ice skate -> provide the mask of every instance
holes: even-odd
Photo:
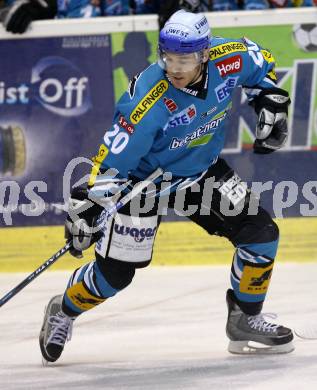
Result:
[[[40,346],[43,358],[43,365],[45,365],[49,362],[54,362],[61,356],[65,343],[71,339],[73,319],[64,314],[61,309],[63,296],[61,295],[56,295],[50,300],[45,310],[44,321],[40,332],[39,341]]]
[[[230,340],[228,348],[229,352],[237,354],[275,354],[288,353],[294,350],[294,347],[292,342],[293,336],[291,329],[275,324],[269,322],[265,320],[265,315],[260,314],[252,316],[244,313],[241,310],[234,300],[233,290],[228,290],[226,298],[228,309],[228,316],[226,328],[227,335]]]

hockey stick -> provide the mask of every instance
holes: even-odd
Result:
[[[66,253],[67,253],[72,246],[72,242],[70,241],[70,242],[66,243],[64,247],[62,248],[46,261],[33,272],[26,278],[10,291],[0,299],[0,307],[2,306],[12,298],[25,287],[30,283],[38,276],[43,272],[61,257]]]
[[[70,250],[73,242],[69,241],[57,252],[51,257],[47,260],[26,278],[10,291],[0,299],[0,307],[2,306],[12,298],[37,277],[54,263],[61,257]],[[111,208],[106,210],[106,218],[107,220],[116,212],[122,207],[127,204],[130,200],[143,191],[149,184],[149,182],[153,182],[157,178],[162,175],[163,171],[161,168],[157,168],[152,174],[143,181],[141,181],[135,185],[131,191],[129,192],[119,201]]]

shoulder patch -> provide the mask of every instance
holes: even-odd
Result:
[[[263,50],[260,50],[263,56],[267,63],[271,63],[276,61],[275,60],[272,54],[267,50],[261,49]]]
[[[214,60],[233,53],[247,51],[247,47],[244,43],[236,41],[237,42],[229,42],[215,46],[210,48],[209,56],[210,60]]]
[[[260,50],[262,54],[264,59],[268,64],[277,62],[275,60],[275,59],[270,51],[263,49],[261,50]],[[267,75],[271,80],[275,82],[277,81],[277,77],[275,72],[274,67],[273,68]]]
[[[145,95],[137,105],[132,112],[130,116],[130,119],[133,124],[135,124],[139,123],[146,114],[154,105],[168,89],[169,85],[167,81],[162,79]]]

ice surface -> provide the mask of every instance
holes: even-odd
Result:
[[[46,272],[0,309],[0,390],[57,389],[61,390],[120,389],[138,390],[147,389],[171,390],[176,389],[213,389],[217,390],[238,389],[287,389],[315,389],[317,384],[317,341],[295,340],[296,350],[291,354],[275,356],[236,356],[228,354],[225,330],[226,314],[225,293],[229,283],[230,266],[220,266],[202,267],[154,267],[137,271],[133,284],[113,298],[76,320],[72,339],[58,362],[47,367],[42,367],[38,339],[44,308],[50,297],[63,291],[70,272]],[[270,291],[263,311],[279,313],[278,322],[291,327],[317,322],[317,295],[316,290],[317,264],[277,264],[273,274]],[[0,296],[4,294],[24,278],[26,274],[0,274]]]

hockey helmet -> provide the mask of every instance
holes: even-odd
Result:
[[[211,36],[209,24],[205,16],[200,13],[196,14],[182,10],[180,10],[173,14],[160,32],[159,36],[158,53],[158,64],[164,69],[170,68],[173,64],[169,64],[169,53],[173,55],[173,58],[179,58],[174,56],[177,55],[180,59],[177,65],[182,65],[182,71],[189,71],[202,62],[203,49],[208,49]]]

